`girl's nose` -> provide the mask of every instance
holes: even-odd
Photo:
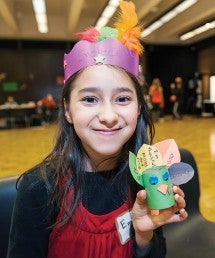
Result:
[[[113,104],[108,102],[109,103],[103,103],[101,107],[100,106],[99,119],[100,123],[104,123],[105,124],[109,127],[110,127],[117,123],[118,121],[118,114],[116,110],[116,108],[114,108]]]

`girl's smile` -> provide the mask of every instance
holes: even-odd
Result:
[[[67,121],[73,125],[76,132],[81,141],[84,148],[87,154],[96,164],[109,157],[116,157],[120,152],[125,143],[128,141],[135,131],[139,110],[137,97],[134,85],[129,76],[122,70],[104,65],[98,65],[89,67],[83,71],[79,77],[75,80],[71,94],[69,105],[65,105]]]
[[[121,128],[117,129],[95,129],[95,131],[103,135],[113,135],[117,133]]]

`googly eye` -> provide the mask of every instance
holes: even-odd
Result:
[[[156,185],[158,182],[158,177],[156,176],[150,176],[149,181],[150,184],[152,185]]]
[[[163,180],[166,181],[169,179],[169,173],[167,172],[166,171],[163,175]]]

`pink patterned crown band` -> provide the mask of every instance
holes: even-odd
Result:
[[[94,43],[83,40],[78,42],[68,54],[64,54],[64,77],[66,81],[74,74],[80,70],[85,68],[89,66],[100,64],[105,64],[117,66],[122,68],[129,72],[137,77],[138,76],[138,72],[139,56],[134,52],[123,46],[121,42],[116,39],[112,38],[105,39],[107,40]]]

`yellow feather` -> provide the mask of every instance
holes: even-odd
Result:
[[[118,14],[117,19],[115,23],[115,27],[118,31],[118,37],[117,37],[122,43],[124,45],[131,50],[136,52],[138,55],[142,54],[143,50],[143,46],[141,44],[139,40],[140,34],[142,29],[140,25],[138,25],[138,19],[137,15],[135,11],[135,6],[133,2],[129,2],[121,0],[119,3],[120,7],[120,11]]]

